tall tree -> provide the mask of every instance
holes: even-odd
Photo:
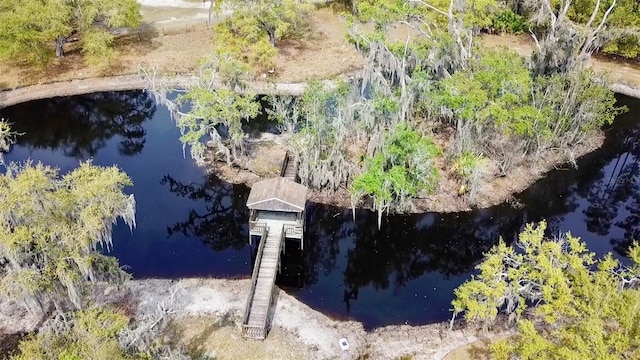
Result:
[[[140,6],[135,0],[5,0],[0,5],[0,39],[0,58],[17,62],[40,63],[47,61],[54,52],[57,57],[62,57],[64,53],[63,46],[73,38],[78,36],[82,52],[92,59],[103,59],[110,54],[110,46],[114,40],[113,30],[123,27],[138,27],[141,21]],[[55,43],[55,48],[51,47],[50,43]]]
[[[487,326],[494,322],[499,312],[503,311],[512,319],[518,319],[518,334],[513,338],[493,344],[492,348],[494,356],[499,359],[568,359],[637,359],[640,355],[640,311],[640,289],[640,246],[636,243],[630,249],[629,255],[633,265],[623,266],[609,254],[598,260],[587,249],[583,242],[569,233],[553,239],[545,238],[546,223],[542,222],[537,226],[529,224],[520,235],[517,245],[520,249],[506,246],[502,241],[486,255],[484,262],[478,266],[479,274],[455,290],[456,298],[453,302],[454,317],[463,312],[467,321],[481,323]]]

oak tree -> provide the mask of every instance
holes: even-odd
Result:
[[[134,0],[4,0],[0,5],[0,58],[14,62],[45,63],[54,53],[58,58],[64,55],[63,46],[70,41],[79,39],[81,51],[91,59],[100,60],[109,57],[114,36],[113,31],[123,27],[137,27],[141,22],[140,5]]]
[[[214,28],[214,53],[221,56],[230,55],[236,59],[244,61],[256,68],[267,69],[274,68],[273,59],[277,52],[276,45],[282,39],[294,36],[301,36],[308,24],[308,17],[313,5],[293,0],[217,0],[212,4],[212,8],[218,15],[223,9],[232,11],[231,15],[226,18]]]

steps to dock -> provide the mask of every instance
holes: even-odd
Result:
[[[296,158],[292,157],[290,153],[287,152],[282,168],[281,173],[281,177],[295,182],[297,173],[298,162]]]

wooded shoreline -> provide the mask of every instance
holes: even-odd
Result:
[[[97,78],[90,78],[31,85],[0,92],[0,108],[30,101],[55,97],[82,95],[96,92],[138,90],[147,88],[150,84],[149,80],[140,75],[127,75]],[[508,201],[529,187],[559,165],[565,162],[560,159],[547,158],[545,161],[521,165],[502,178],[496,180],[500,184],[495,184],[494,189],[498,188],[502,191],[495,191],[480,201],[473,208],[488,208]],[[437,212],[442,213],[469,211],[473,209],[455,193],[436,194],[424,199],[415,199],[409,213]],[[303,95],[306,83],[273,83],[261,81],[251,81],[247,90],[259,94],[277,94],[293,96]],[[257,178],[256,174],[246,169],[236,169],[228,171],[227,166],[221,163],[219,165],[206,170],[215,172],[222,180],[232,183],[241,183],[250,186],[252,182],[248,179]],[[342,191],[328,193],[314,189],[310,194],[310,201],[342,207],[351,207],[349,194]],[[187,88],[197,79],[190,75],[180,75],[162,80],[165,87],[176,89]],[[576,149],[575,154],[577,159],[602,147],[604,137],[600,134]],[[620,83],[612,83],[611,91],[640,100],[640,88]]]
[[[140,90],[148,87],[148,80],[139,75],[132,75],[78,79],[67,81],[61,81],[42,84],[38,84],[0,91],[0,108],[6,107],[30,101],[56,97],[80,95],[97,92],[114,91]],[[275,83],[260,81],[254,81],[250,83],[250,91],[259,94],[276,94],[298,96],[304,92],[305,83]],[[640,88],[621,83],[613,83],[610,88],[613,92],[635,98],[640,100]],[[175,88],[185,88],[194,82],[194,77],[190,75],[180,75],[166,79],[166,85]]]

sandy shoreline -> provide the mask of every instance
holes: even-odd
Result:
[[[155,279],[129,281],[120,289],[112,285],[99,285],[95,295],[98,305],[108,303],[122,303],[123,299],[134,304],[136,318],[140,319],[154,312],[158,303],[168,304],[175,313],[172,317],[174,325],[181,329],[182,337],[179,343],[193,347],[192,341],[198,338],[199,344],[206,353],[215,354],[215,359],[362,359],[396,359],[404,356],[414,359],[443,359],[454,350],[481,340],[489,341],[511,333],[503,329],[485,333],[471,328],[459,328],[449,331],[447,322],[418,326],[398,325],[386,326],[367,332],[359,322],[334,320],[311,308],[283,291],[278,291],[271,330],[266,340],[260,341],[243,339],[240,335],[239,325],[251,280],[205,279],[184,279],[179,281]],[[31,331],[38,326],[39,319],[24,312],[14,303],[0,299],[0,334],[8,334],[23,331]],[[342,351],[337,341],[345,337],[349,343],[349,350]]]

